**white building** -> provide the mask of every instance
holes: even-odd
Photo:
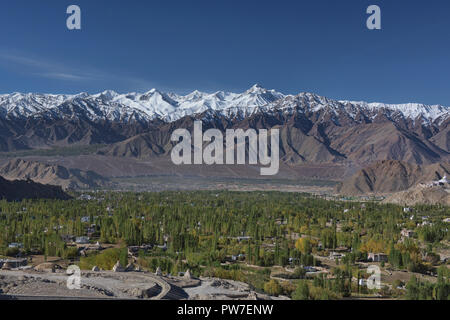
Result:
[[[23,248],[23,244],[21,243],[10,243],[8,247],[11,248],[16,248],[20,249]]]
[[[75,242],[78,244],[89,244],[90,240],[90,238],[85,236],[81,236],[83,237],[77,237]]]

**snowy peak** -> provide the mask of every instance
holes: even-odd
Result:
[[[382,109],[387,110],[391,110],[399,113],[412,119],[417,119],[421,117],[425,119],[435,120],[440,118],[449,116],[450,108],[438,105],[428,105],[413,103],[393,105],[393,104],[374,103],[370,103],[365,106],[374,110],[378,110]]]
[[[438,105],[427,105],[415,103],[401,104],[392,104],[374,103],[347,101],[345,100],[342,101],[334,100],[311,93],[301,93],[296,96],[288,96],[284,99],[277,102],[277,107],[285,110],[294,109],[299,109],[303,111],[315,112],[322,111],[336,115],[340,115],[344,114],[350,118],[355,119],[357,114],[362,114],[369,119],[373,119],[381,114],[387,118],[393,120],[400,118],[414,120],[421,120],[425,124],[429,124],[437,121],[440,123],[450,118],[450,107]]]
[[[109,101],[113,99],[119,95],[119,94],[114,91],[110,90],[106,90],[101,93],[92,96],[95,98],[99,98],[104,100]]]
[[[251,94],[265,93],[267,90],[260,85],[259,84],[255,84],[249,89],[244,93]]]
[[[207,93],[196,90],[184,96],[171,93],[165,93],[155,89],[142,93],[131,93],[121,94],[111,90],[107,90],[93,95],[82,93],[76,95],[26,94],[17,93],[0,95],[0,117],[5,118],[45,117],[50,115],[57,118],[76,117],[83,113],[92,120],[103,119],[114,121],[128,121],[133,118],[145,121],[156,119],[160,119],[168,122],[177,120],[185,116],[200,114],[208,111],[228,117],[245,117],[258,112],[274,112],[279,109],[286,113],[295,110],[302,112],[321,112],[330,113],[336,117],[343,114],[353,119],[359,114],[363,114],[368,119],[374,118],[381,112],[385,117],[392,119],[400,117],[413,120],[419,119],[426,124],[437,122],[441,123],[450,117],[450,107],[436,105],[432,106],[411,103],[394,105],[390,104],[332,100],[312,93],[301,93],[295,96],[283,94],[274,90],[265,89],[260,85],[256,84],[247,90],[241,93],[219,91],[212,93]]]
[[[61,104],[68,99],[70,99],[74,96],[68,95],[38,94],[34,94],[30,93],[26,94],[16,93],[8,95],[0,95],[0,115],[10,115],[14,117],[27,117],[43,111],[57,105]]]

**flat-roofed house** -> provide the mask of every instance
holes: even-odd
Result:
[[[90,238],[85,236],[80,236],[82,237],[77,237],[75,241],[78,244],[89,244],[90,242]]]
[[[414,231],[406,229],[404,229],[401,231],[401,235],[404,237],[408,237],[407,238],[413,237],[414,233]]]
[[[368,256],[368,260],[374,262],[387,262],[388,260],[388,256],[386,254],[382,253],[369,253]]]

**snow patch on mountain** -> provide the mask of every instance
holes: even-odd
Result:
[[[196,91],[184,96],[171,93],[166,93],[153,89],[144,93],[131,93],[121,94],[111,90],[92,95],[81,93],[76,95],[34,94],[25,94],[17,93],[0,95],[0,117],[5,118],[47,117],[58,118],[75,118],[81,116],[86,116],[92,120],[105,119],[113,121],[149,120],[158,119],[170,122],[177,120],[185,116],[200,114],[205,112],[230,117],[246,117],[258,112],[276,112],[280,110],[285,113],[298,112],[315,112],[323,110],[337,120],[340,115],[346,115],[354,120],[361,113],[369,117],[374,117],[380,112],[391,118],[402,117],[413,120],[422,119],[424,123],[442,122],[450,117],[450,108],[438,105],[431,106],[413,103],[405,104],[391,104],[343,101],[334,100],[310,93],[302,93],[296,96],[283,94],[274,90],[269,90],[255,84],[245,92],[237,93],[219,91],[212,93]]]
[[[372,110],[374,113],[380,110],[388,110],[392,112],[396,112],[407,118],[415,120],[421,117],[426,120],[434,121],[438,119],[444,120],[449,117],[450,107],[446,106],[436,105],[428,105],[416,103],[396,104],[388,104],[375,102],[375,103],[360,102],[340,101],[343,103],[350,103],[355,105],[359,105],[360,107],[368,110]]]

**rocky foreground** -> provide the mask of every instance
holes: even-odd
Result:
[[[235,299],[244,300],[261,300],[282,299],[257,293],[250,288],[247,284],[230,280],[207,278],[196,279],[188,277],[158,276],[147,272],[124,272],[102,271],[82,272],[81,279],[81,289],[68,289],[67,282],[69,277],[64,270],[57,270],[40,272],[35,270],[0,270],[0,299],[75,299],[79,300],[90,299],[148,299],[157,300],[161,299],[178,300],[203,300],[216,299],[231,300]]]

